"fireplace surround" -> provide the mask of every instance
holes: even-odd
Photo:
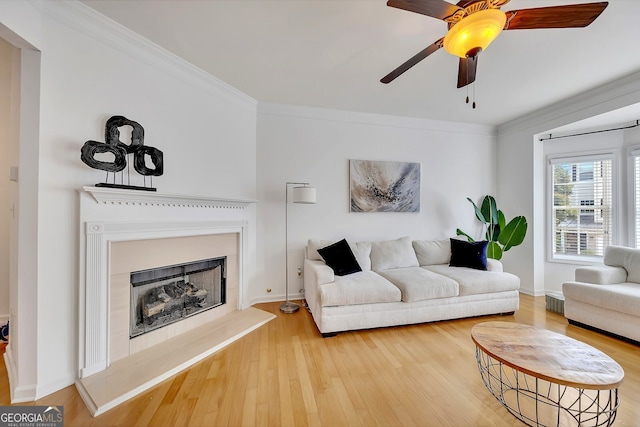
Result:
[[[121,277],[130,275],[138,267],[131,267],[128,273],[113,271],[112,262],[119,257],[128,260],[137,258],[125,251],[120,256],[111,251],[119,245],[129,246],[133,254],[140,254],[139,245],[150,241],[155,248],[162,240],[171,244],[192,238],[225,239],[237,242],[237,247],[228,264],[227,278],[235,281],[235,297],[226,299],[230,310],[241,310],[249,306],[244,301],[243,284],[245,265],[248,254],[249,228],[249,213],[247,208],[253,201],[208,198],[92,187],[85,187],[80,190],[80,246],[81,262],[79,298],[79,378],[84,378],[105,370],[113,360],[127,357],[131,353],[159,342],[165,333],[156,333],[172,327],[164,327],[136,339],[155,334],[150,341],[140,346],[129,341],[129,324],[124,328],[118,326],[119,320],[109,312],[123,306],[129,311],[129,302],[122,303],[124,296],[115,297],[110,293],[120,287]],[[184,247],[192,247],[191,243],[182,243]],[[127,302],[130,296],[127,282]],[[181,328],[198,327],[192,324]],[[186,263],[198,260],[192,259]]]

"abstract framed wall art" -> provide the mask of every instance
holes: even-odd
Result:
[[[420,163],[385,161],[351,160],[350,161],[350,212],[420,212],[420,186],[421,178]]]

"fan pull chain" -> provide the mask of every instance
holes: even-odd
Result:
[[[469,86],[467,83],[466,88],[467,95],[466,98],[466,102],[468,105],[469,101]],[[466,80],[468,83],[469,77],[469,69],[468,64],[465,70],[466,74]]]
[[[476,108],[475,95],[475,83],[476,82],[472,83],[473,87],[473,99],[472,108],[474,109]]]
[[[466,101],[465,101],[468,105],[470,101],[469,92],[469,86],[471,85],[473,86],[472,95],[472,108],[474,109],[476,108],[475,95],[475,82],[468,85],[466,87],[467,92]]]
[[[470,84],[473,86],[472,95],[473,98],[472,107],[474,109],[476,108],[475,95],[475,82],[474,82]],[[470,101],[469,92],[469,84],[467,84],[466,87],[466,91],[467,93],[465,101],[468,105]],[[468,83],[469,79],[469,68],[468,63],[465,71],[467,75],[466,77],[468,78],[466,80]]]

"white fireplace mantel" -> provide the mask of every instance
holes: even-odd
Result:
[[[232,209],[242,209],[256,201],[252,200],[243,200],[205,197],[201,196],[159,193],[152,191],[119,189],[115,188],[104,187],[86,186],[82,190],[91,195],[96,202],[100,204],[125,205],[156,206],[189,207],[217,208]]]
[[[79,377],[84,378],[106,369],[109,365],[109,330],[108,311],[110,286],[109,275],[110,246],[112,242],[231,233],[237,233],[239,237],[239,283],[238,310],[245,308],[243,290],[244,272],[249,254],[249,232],[251,215],[246,208],[255,201],[166,194],[137,190],[128,190],[99,187],[83,187],[80,191],[80,277],[79,302],[80,313],[79,338]]]

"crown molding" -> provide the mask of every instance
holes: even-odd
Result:
[[[300,118],[372,125],[425,130],[438,132],[477,135],[496,137],[496,127],[491,125],[484,125],[419,118],[360,112],[294,105],[263,102],[259,102],[257,112],[263,115],[282,116]]]
[[[117,189],[104,187],[85,186],[80,191],[90,194],[97,204],[118,205],[145,206],[186,207],[209,208],[236,209],[243,209],[256,201],[252,200],[248,200],[217,198],[189,195],[181,195],[151,192],[153,191]]]
[[[583,92],[578,95],[568,98],[498,126],[498,135],[502,136],[521,131],[530,130],[534,134],[618,109],[640,102],[640,72],[636,72]]]
[[[212,93],[217,97],[224,97],[228,101],[241,107],[250,109],[254,112],[257,107],[257,100],[165,49],[91,8],[76,0],[42,2],[41,7],[44,13],[67,26],[108,45],[114,49],[133,58],[165,72],[180,80],[194,85],[198,88]]]

